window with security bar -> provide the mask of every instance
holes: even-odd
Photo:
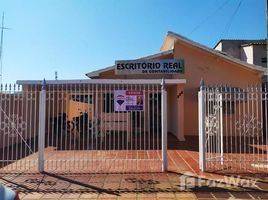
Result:
[[[103,112],[106,113],[111,113],[115,112],[114,109],[114,94],[112,93],[106,93],[104,94],[103,95]]]

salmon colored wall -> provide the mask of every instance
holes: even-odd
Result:
[[[184,131],[185,135],[198,135],[198,92],[200,80],[203,79],[206,84],[226,84],[242,88],[246,86],[250,83],[261,83],[261,78],[257,72],[253,71],[243,68],[237,64],[229,62],[209,53],[205,52],[194,47],[190,47],[182,43],[176,43],[175,46],[174,58],[179,58],[184,59],[185,63],[185,74],[179,75],[174,75],[174,78],[185,78],[187,82],[184,89],[184,122],[185,129]]]
[[[168,88],[168,129],[181,140],[185,139],[181,133],[185,135],[198,135],[198,97],[199,84],[202,78],[206,84],[226,84],[242,88],[251,83],[261,83],[261,77],[258,72],[246,68],[238,64],[224,59],[200,49],[181,42],[176,42],[174,45],[174,58],[175,58],[184,59],[185,65],[185,73],[177,75],[130,75],[118,76],[114,74],[114,69],[100,74],[98,78],[109,79],[156,79],[161,78],[186,79],[186,85],[179,85]],[[173,58],[169,55],[160,57],[158,58]],[[180,98],[176,96],[181,93]],[[179,130],[176,133],[175,130]]]
[[[77,117],[84,113],[88,113],[89,120],[91,120],[93,115],[92,110],[93,112],[93,108],[92,105],[87,103],[79,102],[73,100],[69,100],[68,103],[68,107],[67,112],[68,120],[73,120],[73,118]]]

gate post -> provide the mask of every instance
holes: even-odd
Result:
[[[165,83],[164,79],[162,79],[161,84],[161,119],[161,123],[162,131],[161,129],[162,135],[162,170],[163,172],[167,171],[168,166],[167,153],[167,92],[165,87]]]
[[[42,83],[42,90],[40,91],[39,102],[39,123],[38,142],[38,170],[39,172],[43,172],[44,170],[44,155],[45,137],[45,127],[46,105],[46,83],[45,78]]]
[[[205,159],[206,147],[205,142],[206,142],[205,123],[205,84],[203,80],[201,80],[200,85],[200,90],[198,93],[198,105],[199,123],[199,168],[203,173],[206,169],[206,161],[205,163],[206,157]]]
[[[222,166],[224,161],[223,150],[223,101],[222,94],[220,94],[219,99],[220,103],[219,101],[220,117],[220,154],[221,164]]]

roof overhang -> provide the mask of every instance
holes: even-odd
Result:
[[[46,85],[56,85],[73,84],[71,85],[80,84],[136,84],[158,84],[160,85],[162,81],[162,79],[83,79],[81,80],[47,80],[45,81]],[[16,83],[20,85],[42,85],[43,81],[44,80],[17,80]],[[165,84],[168,85],[186,84],[186,80],[184,79],[164,79]]]
[[[257,43],[256,41],[255,43],[251,42],[253,43],[242,44],[241,47],[251,46],[258,45],[265,45],[266,47],[266,43],[260,43],[262,42]]]
[[[175,43],[176,42],[182,42],[185,44],[189,45],[189,47],[192,47],[211,54],[216,56],[217,57],[225,60],[225,61],[237,64],[242,67],[248,70],[255,71],[256,71],[263,74],[265,71],[265,69],[261,66],[250,64],[245,62],[238,59],[222,53],[214,49],[210,48],[206,46],[191,40],[187,38],[176,33],[168,31],[166,38],[161,48],[161,50],[165,50],[163,49],[165,46],[165,42],[169,42],[170,43],[171,41]]]
[[[171,55],[174,53],[174,50],[172,49],[158,53],[147,56],[142,57],[137,59],[133,59],[136,60],[142,59],[147,60],[156,59],[162,56]],[[100,76],[101,73],[115,69],[115,65],[108,67],[98,70],[90,72],[86,74],[87,77],[92,78]]]

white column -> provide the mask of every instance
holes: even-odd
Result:
[[[44,155],[45,137],[45,125],[46,107],[46,91],[45,87],[46,83],[44,78],[42,85],[42,90],[40,91],[39,106],[39,124],[38,143],[38,170],[39,172],[43,172],[44,170]]]
[[[203,80],[201,80],[200,86],[200,90],[198,93],[198,104],[199,122],[199,168],[203,173],[206,169],[205,156],[206,150],[205,143],[206,139],[205,130],[205,85]]]
[[[162,131],[161,129],[162,135],[162,170],[163,172],[167,171],[168,166],[167,153],[167,92],[165,87],[165,83],[164,79],[162,79],[161,86],[161,119]]]
[[[219,94],[219,101],[220,117],[220,149],[221,161],[221,165],[223,165],[224,158],[223,153],[223,144],[224,146],[223,141],[223,105],[222,94]]]

